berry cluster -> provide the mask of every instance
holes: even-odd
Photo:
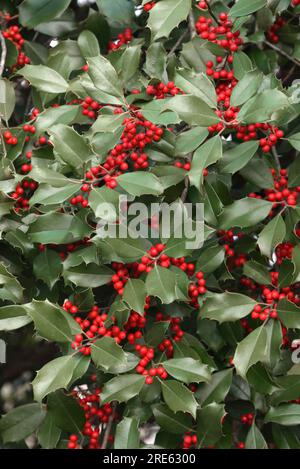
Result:
[[[298,305],[300,302],[300,298],[296,295],[291,286],[278,289],[278,281],[279,273],[274,271],[275,272],[271,272],[271,279],[273,287],[261,286],[261,299],[265,305],[262,305],[259,304],[255,306],[251,314],[252,319],[259,319],[262,321],[264,321],[270,317],[274,319],[278,319],[278,314],[276,310],[278,302],[282,299],[286,299]],[[266,305],[270,305],[266,307]]]
[[[114,263],[113,262],[112,267],[116,272],[112,277],[113,286],[119,295],[123,295],[124,290],[124,286],[125,286],[130,277],[130,273],[128,269],[130,268],[130,266],[126,266],[122,264]]]
[[[157,142],[161,140],[163,134],[163,130],[149,121],[144,119],[140,112],[132,110],[133,116],[125,119],[123,123],[124,128],[121,138],[121,142],[116,145],[110,152],[103,165],[96,166],[87,171],[85,177],[87,180],[92,181],[93,185],[100,185],[103,179],[106,186],[112,189],[117,188],[117,177],[130,168],[130,160],[134,170],[141,169],[145,169],[149,166],[147,154],[143,150],[145,146],[153,142]],[[119,113],[118,109],[115,113]]]
[[[204,273],[202,271],[198,271],[195,276],[197,280],[189,286],[189,296],[191,297],[192,303],[195,307],[197,304],[197,298],[201,295],[205,295],[207,290],[206,289],[206,281],[204,277]]]
[[[183,93],[179,88],[175,86],[174,82],[169,81],[166,85],[164,83],[160,83],[156,85],[151,85],[147,86],[146,91],[147,94],[151,96],[155,96],[156,99],[163,99],[168,96],[174,96],[178,94],[183,94]]]
[[[100,449],[101,447],[100,440],[102,431],[102,424],[106,425],[110,419],[114,420],[118,420],[118,415],[114,412],[112,407],[109,403],[101,405],[101,388],[95,388],[91,390],[81,387],[73,390],[72,394],[84,411],[85,423],[82,432],[82,436],[81,440],[84,441],[84,447],[87,449]],[[68,440],[67,447],[70,449],[78,449],[82,446],[77,434],[71,434]],[[113,442],[113,435],[109,435],[109,442]]]
[[[89,238],[83,238],[85,239],[76,242],[64,245],[62,244],[58,245],[54,244],[44,245],[46,244],[39,244],[37,249],[41,252],[43,252],[47,249],[51,249],[57,252],[59,255],[62,261],[63,261],[67,258],[68,254],[69,254],[75,251],[79,248],[88,245],[90,240]]]
[[[74,340],[71,345],[73,349],[77,350],[84,355],[89,356],[91,352],[90,344],[98,338],[104,336],[113,337],[117,343],[119,343],[126,338],[126,332],[121,330],[118,326],[114,325],[106,329],[105,322],[108,317],[108,313],[103,313],[98,306],[94,306],[84,319],[83,319],[79,313],[78,307],[73,304],[69,299],[64,304],[64,309],[70,313],[76,315],[75,319],[82,329],[82,334],[75,334]]]
[[[171,263],[170,257],[163,253],[165,245],[160,243],[153,246],[148,250],[146,255],[141,258],[141,262],[138,266],[138,272],[144,272],[149,273],[153,268],[155,264],[159,265],[166,268],[170,267]]]
[[[200,37],[209,41],[217,44],[221,47],[229,51],[234,52],[238,50],[239,46],[243,44],[243,41],[240,37],[240,31],[232,31],[233,27],[233,23],[228,19],[228,15],[224,12],[219,14],[219,24],[215,27],[212,19],[204,16],[200,16],[196,24],[196,29]]]
[[[263,199],[273,202],[273,207],[274,209],[286,206],[296,206],[300,191],[300,185],[293,189],[288,188],[288,181],[287,172],[285,169],[281,169],[278,176],[274,169],[271,170],[274,180],[274,189],[264,189],[262,194],[252,193],[249,194],[249,197]],[[270,216],[274,215],[274,211],[272,209]]]
[[[137,373],[141,374],[146,377],[145,382],[147,385],[152,384],[155,376],[159,376],[162,379],[167,379],[168,375],[162,365],[157,366],[153,366],[146,370],[146,366],[153,360],[155,353],[153,348],[149,348],[145,346],[139,345],[141,344],[136,344],[135,349],[139,354],[141,359],[138,364],[136,368]]]
[[[198,442],[196,434],[192,435],[190,432],[186,432],[184,435],[183,440],[183,449],[189,449],[192,447],[197,447],[197,442]],[[204,2],[199,2],[202,3],[206,3]]]
[[[96,119],[98,114],[96,113],[101,109],[101,105],[98,102],[94,100],[89,96],[88,95],[81,103],[81,107],[83,108],[82,115],[89,117],[91,119]]]
[[[18,51],[18,54],[17,61],[12,67],[12,71],[13,71],[18,68],[30,63],[30,60],[22,50],[24,43],[25,42],[18,25],[14,25],[9,27],[2,33],[4,38],[10,40],[16,47]]]
[[[278,265],[282,264],[283,260],[286,259],[292,259],[292,257],[294,246],[292,243],[288,242],[283,242],[285,243],[282,243],[277,246],[275,251],[276,255],[276,262]]]
[[[7,145],[11,145],[14,146],[18,144],[18,138],[15,136],[9,131],[5,131],[3,134],[4,140],[5,138],[5,142]]]
[[[279,17],[278,17],[274,23],[268,30],[266,33],[266,35],[269,41],[275,44],[277,44],[278,43],[280,39],[278,35],[278,31],[286,24],[286,22],[283,18]]]
[[[248,424],[246,425],[252,426],[252,425],[254,421],[254,414],[252,413],[248,413],[246,414],[241,416],[241,422],[244,424]]]
[[[17,213],[21,210],[29,210],[29,201],[32,196],[37,188],[38,187],[38,183],[32,180],[28,180],[26,179],[17,184],[17,185],[14,192],[10,195],[11,198],[15,200],[15,204],[14,209]]]
[[[233,233],[235,232],[232,230],[218,230],[217,235],[219,238],[219,243],[223,246],[225,250],[225,254],[228,260],[227,267],[231,270],[235,267],[242,267],[247,260],[247,255],[242,253],[236,253],[234,247],[235,249],[235,243],[239,241],[243,236],[242,232]]]
[[[108,50],[111,51],[117,50],[124,45],[130,43],[133,38],[133,32],[131,28],[126,28],[123,33],[120,33],[115,41],[110,41],[108,46]]]
[[[144,11],[149,12],[156,4],[156,2],[155,1],[151,1],[151,0],[143,6]]]

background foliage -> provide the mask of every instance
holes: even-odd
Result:
[[[300,173],[299,83],[297,79],[300,64],[299,5],[288,0],[215,0],[196,2],[189,0],[99,0],[92,2],[61,0],[1,1],[0,117],[1,121],[0,208],[0,330],[8,345],[8,364],[2,368],[2,382],[17,380],[27,369],[35,373],[32,384],[15,409],[5,408],[0,423],[2,447],[85,448],[135,448],[153,445],[164,448],[299,448],[300,400],[300,368],[292,361],[293,339],[300,339],[299,281],[300,275],[299,215]],[[176,200],[205,203],[205,244],[193,253],[173,238],[166,240],[101,239],[95,234],[103,200],[117,205],[119,193],[147,203]]]

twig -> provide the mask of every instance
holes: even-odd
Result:
[[[207,7],[208,11],[211,16],[215,21],[218,25],[219,24],[219,20],[218,19],[213,12],[211,7],[207,1]]]
[[[191,39],[193,39],[196,35],[196,28],[194,15],[192,11],[191,11],[189,15],[189,27]]]
[[[185,185],[185,186],[180,198],[183,203],[186,201],[188,193],[189,185],[189,179],[187,176],[184,181]]]
[[[188,30],[184,31],[182,35],[179,38],[170,51],[167,56],[168,59],[177,49],[187,34],[189,32],[187,31]]]
[[[113,421],[115,416],[115,406],[113,406],[113,410],[112,413],[109,418],[107,425],[105,429],[104,436],[101,447],[101,449],[106,449],[108,442],[112,426]]]
[[[0,66],[0,76],[2,76],[4,70],[5,64],[6,59],[7,51],[5,40],[1,32],[0,33],[1,53]]]
[[[272,153],[274,157],[278,170],[282,169],[281,168],[281,166],[279,156],[275,147],[273,145],[272,149]]]
[[[287,53],[275,45],[271,43],[268,41],[264,41],[264,44],[271,48],[279,54],[286,58],[287,59],[292,62],[297,66],[300,67],[300,62],[296,59],[291,56]]]
[[[295,71],[296,67],[296,64],[294,64],[287,74],[286,75],[286,76],[282,78],[282,83],[285,84],[291,77]]]

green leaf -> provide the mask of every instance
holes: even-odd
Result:
[[[281,349],[283,338],[282,329],[280,321],[274,319],[270,319],[265,326],[267,333],[267,348],[265,357],[264,362],[269,367],[275,367],[276,363],[280,360],[281,356]]]
[[[31,322],[31,318],[27,314],[27,310],[25,305],[10,305],[6,306],[2,306],[0,309],[0,331],[6,331],[15,330],[25,326]]]
[[[295,134],[294,134],[288,138],[289,143],[298,151],[300,151],[300,132],[299,132]]]
[[[175,152],[175,156],[184,156],[193,151],[201,145],[209,134],[206,128],[199,127],[195,127],[179,134],[176,139]]]
[[[166,51],[162,43],[157,42],[151,44],[147,51],[145,64],[144,69],[148,75],[152,78],[156,78],[162,80],[165,72],[167,59]]]
[[[162,363],[167,372],[173,377],[187,384],[193,383],[197,383],[205,381],[208,382],[211,377],[208,366],[202,363],[198,360],[186,357],[188,358],[184,358],[170,359]]]
[[[176,185],[183,181],[186,175],[186,171],[180,168],[169,166],[159,166],[156,168],[154,168],[153,173],[158,176],[163,187],[165,189]]]
[[[177,87],[178,87],[186,93],[198,97],[205,102],[208,106],[213,108],[217,108],[217,98],[215,88],[211,80],[204,73],[198,74],[193,71],[185,69],[179,69],[176,73],[174,80]]]
[[[219,227],[226,230],[235,227],[245,228],[255,225],[267,217],[272,207],[272,203],[264,200],[253,198],[249,198],[248,197],[236,201],[230,205],[225,207],[219,218]]]
[[[185,432],[189,431],[192,426],[192,420],[190,416],[179,412],[174,413],[164,404],[155,404],[152,408],[154,417],[159,426],[165,430],[173,434],[177,434],[181,435]]]
[[[11,116],[14,110],[15,106],[15,90],[13,84],[9,81],[5,79],[0,79],[0,117],[3,119],[7,122]]]
[[[245,166],[251,159],[254,155],[258,149],[259,143],[255,141],[247,142],[237,145],[231,149],[225,151],[222,158],[219,163],[220,169],[222,173],[227,173],[234,174]]]
[[[164,339],[167,331],[170,325],[170,321],[158,321],[160,322],[155,322],[147,331],[146,335],[145,336],[145,341],[147,345],[153,347],[157,347]]]
[[[261,363],[257,363],[257,364],[252,366],[250,370],[247,373],[247,380],[249,385],[257,392],[264,394],[271,394],[274,390],[278,389],[272,379],[270,375],[266,369]]]
[[[0,263],[0,300],[7,300],[16,303],[23,302],[23,288],[15,276],[8,271],[5,266]]]
[[[185,122],[190,125],[198,125],[203,127],[216,124],[219,122],[219,118],[209,106],[201,99],[195,96],[189,95],[176,95],[168,101],[165,105],[164,110],[171,110],[177,113],[181,120]]]
[[[181,383],[174,380],[165,380],[161,381],[162,391],[165,402],[171,410],[175,413],[179,411],[190,413],[196,419],[196,413],[198,405],[192,392],[186,387]]]
[[[30,226],[28,231],[29,239],[33,242],[44,244],[65,244],[80,240],[84,237],[89,235],[91,232],[90,228],[78,217],[56,212],[51,212],[49,213],[38,217]]]
[[[70,183],[70,180],[63,175],[53,170],[47,168],[41,167],[34,167],[30,173],[30,177],[36,181],[40,183],[43,183],[48,184],[57,188],[60,187],[64,188],[64,187]]]
[[[78,114],[79,108],[77,105],[63,105],[58,107],[52,107],[48,108],[37,116],[35,123],[36,130],[37,134],[42,133],[49,130],[53,125],[58,124],[64,124],[68,125],[72,123],[76,118]],[[48,184],[51,184],[50,180]],[[36,170],[39,168],[35,168]]]
[[[235,77],[239,80],[243,78],[246,74],[252,70],[253,70],[253,65],[248,55],[241,51],[239,51],[234,54],[233,59],[233,66],[235,73]]]
[[[281,389],[274,392],[271,396],[271,404],[276,406],[282,402],[287,402],[293,400],[298,399],[300,392],[300,376],[296,374],[295,375],[291,375],[279,377],[276,379],[276,383]]]
[[[117,424],[116,429],[114,444],[114,449],[122,450],[129,449],[133,449],[135,450],[139,448],[140,440],[140,436],[138,426],[138,422],[136,417],[125,417]]]
[[[144,314],[144,310],[145,302],[147,294],[145,283],[141,280],[137,279],[129,279],[125,286],[123,295],[123,299],[131,309],[141,314]]]
[[[110,26],[114,28],[123,28],[127,26],[131,26],[134,19],[134,5],[131,1],[125,0],[114,0],[113,2],[110,0],[96,0],[99,9],[105,16]]]
[[[123,174],[117,178],[118,184],[126,191],[130,194],[136,196],[144,195],[146,194],[159,195],[163,193],[163,187],[159,181],[159,179],[154,174],[147,172],[135,172],[133,173],[129,173]]]
[[[67,163],[71,166],[75,168],[81,168],[84,162],[91,158],[92,154],[90,149],[83,136],[79,135],[74,129],[62,124],[57,124],[49,129],[50,139],[54,147],[54,151],[63,161]]]
[[[255,424],[253,424],[250,429],[247,435],[245,443],[245,448],[248,449],[268,449],[267,443],[266,442],[262,434],[258,428]]]
[[[221,294],[215,294],[212,296],[207,298],[202,307],[200,307],[200,317],[207,318],[212,320],[216,320],[221,323],[229,321],[236,321],[248,315],[253,309],[256,304],[256,301],[249,297],[241,294],[225,292]]]
[[[222,436],[222,420],[225,414],[225,410],[223,404],[212,403],[200,409],[197,414],[197,428],[198,444],[198,448],[215,444]]]
[[[32,383],[34,395],[34,399],[40,403],[46,395],[59,389],[67,387],[73,375],[74,369],[77,364],[77,359],[71,355],[66,355],[68,356],[63,356],[50,361],[45,365],[38,371],[36,376]]]
[[[283,324],[288,328],[295,328],[299,329],[300,327],[300,308],[298,307],[293,303],[284,298],[280,300],[279,301],[276,308],[276,310],[278,315]]]
[[[213,272],[223,263],[225,256],[225,252],[223,247],[219,245],[215,246],[212,246],[205,249],[201,253],[198,258],[197,265],[197,269],[201,271],[206,274],[209,274]]]
[[[121,75],[124,83],[127,84],[134,76],[138,72],[141,57],[142,49],[142,44],[137,44],[127,47],[122,55],[121,64]]]
[[[40,91],[56,94],[62,93],[66,92],[68,88],[68,84],[66,80],[57,72],[51,68],[43,65],[25,65],[18,73],[23,76],[30,82],[32,86],[36,87]]]
[[[50,21],[63,13],[67,8],[71,2],[71,0],[24,0],[19,7],[19,11],[20,19],[21,24],[29,28],[33,28],[41,23],[45,23]]]
[[[68,182],[66,187],[57,188],[47,184],[41,184],[35,192],[33,196],[30,200],[30,205],[32,206],[36,204],[47,205],[60,204],[69,199],[77,192],[79,191],[80,187],[77,183]]]
[[[80,434],[83,428],[85,421],[84,411],[75,398],[70,396],[65,395],[62,391],[57,391],[50,394],[48,397],[47,403],[48,415],[50,414],[56,426],[64,431],[78,433]]]
[[[111,281],[111,277],[114,271],[105,266],[100,266],[95,263],[90,263],[92,264],[78,266],[69,268],[63,271],[63,276],[65,280],[73,283],[77,286],[84,287],[96,288],[107,284]]]
[[[61,430],[55,425],[53,417],[48,413],[45,418],[37,432],[37,436],[39,443],[43,449],[54,449],[59,441],[61,434]]]
[[[231,386],[232,381],[232,377],[233,369],[225,369],[217,372],[212,375],[210,382],[201,384],[198,391],[197,396],[199,399],[202,406],[205,406],[214,402],[220,402],[224,401],[228,393]]]
[[[62,271],[62,262],[60,257],[58,253],[50,249],[46,249],[36,257],[33,262],[33,268],[36,278],[43,280],[49,287],[51,290],[55,284],[58,280]]]
[[[270,273],[266,266],[263,265],[258,262],[254,261],[248,261],[244,266],[244,273],[246,276],[251,278],[256,282],[260,284],[265,284],[267,285],[271,283],[271,280]]]
[[[261,253],[271,258],[273,250],[277,247],[277,245],[281,243],[285,237],[286,233],[286,226],[282,216],[279,214],[271,220],[263,229],[260,233],[258,237],[258,241],[257,242],[260,249]]]
[[[184,43],[182,47],[182,51],[180,55],[180,60],[183,65],[195,70],[198,72],[206,72],[206,64],[208,60],[213,60],[216,53],[222,56],[224,55],[224,50],[214,44],[209,43],[208,41],[204,40],[197,36],[190,41]]]
[[[272,90],[265,90],[251,98],[242,106],[238,114],[237,119],[242,122],[248,123],[249,124],[255,122],[264,122],[270,120],[276,111],[278,111],[284,108],[288,108],[290,105],[289,101],[286,95],[282,92],[273,88]]]
[[[287,426],[300,425],[300,409],[299,405],[295,404],[283,404],[277,407],[271,407],[267,413],[265,417],[265,423],[274,422],[272,423],[277,423],[281,425]]]
[[[80,49],[83,56],[87,58],[90,57],[95,57],[99,55],[100,55],[100,49],[98,41],[96,36],[91,31],[87,30],[83,30],[78,37],[78,44]]]
[[[253,0],[250,2],[247,0],[238,0],[235,4],[231,9],[229,13],[230,17],[235,17],[246,16],[259,10],[267,5],[267,0]]]
[[[89,204],[94,212],[96,217],[110,222],[114,222],[118,218],[119,204],[119,200],[120,194],[117,192],[104,186],[100,188],[93,188],[89,195]]]
[[[33,300],[33,302],[25,306],[28,308],[28,314],[34,322],[38,334],[48,340],[59,342],[72,342],[74,334],[81,333],[81,328],[71,316],[61,308],[51,304],[48,300],[44,301],[39,301]]]
[[[196,187],[200,188],[203,182],[203,170],[209,166],[215,163],[222,158],[222,142],[219,136],[214,136],[216,137],[211,138],[205,143],[199,147],[194,154],[189,174],[190,184]]]
[[[262,189],[273,188],[274,182],[271,172],[268,165],[264,159],[258,157],[258,156],[254,155],[246,165],[240,171],[240,173],[246,181],[248,181],[255,186]]]
[[[101,368],[107,371],[111,368],[121,366],[126,363],[126,357],[125,353],[122,348],[116,342],[114,338],[110,337],[103,337],[93,343],[91,347],[91,356],[96,366]]]
[[[231,105],[237,107],[243,104],[249,100],[257,91],[261,85],[262,80],[263,76],[262,71],[254,70],[247,73],[237,84],[234,88],[231,96],[230,101]]]
[[[156,125],[160,125],[167,126],[171,124],[177,124],[181,122],[179,118],[178,113],[171,111],[169,107],[169,103],[173,102],[173,98],[164,98],[166,99],[152,100],[140,106],[143,117],[149,120]]]
[[[44,64],[47,62],[48,56],[48,51],[47,47],[42,44],[39,43],[34,41],[26,41],[25,39],[24,47],[26,55],[30,58],[31,64],[36,65],[40,64],[40,63]]]
[[[173,302],[176,298],[175,290],[176,284],[176,277],[175,273],[165,268],[155,265],[152,271],[147,275],[146,282],[146,288],[148,295],[156,296],[165,304],[169,304]]]
[[[116,261],[132,261],[140,259],[151,246],[151,244],[144,239],[140,238],[136,239],[132,239],[128,236],[127,238],[121,239],[123,238],[118,239],[108,238],[101,240],[101,244],[102,244],[110,250],[110,254],[109,259]]]
[[[160,0],[150,12],[148,22],[148,27],[151,29],[153,41],[163,37],[168,37],[171,32],[178,24],[186,19],[190,11],[191,7],[191,0]]]
[[[11,442],[17,442],[27,437],[33,433],[41,425],[47,413],[43,410],[39,404],[34,403],[20,406],[12,410],[2,417],[0,421],[0,434],[4,443]]]
[[[266,328],[262,325],[253,331],[244,339],[237,346],[233,360],[237,373],[244,378],[246,378],[246,374],[250,367],[260,361],[264,361],[266,353],[267,339],[267,335]]]
[[[123,90],[120,82],[117,75],[116,71],[111,64],[107,59],[100,55],[99,56],[91,58],[87,60],[89,68],[88,73],[96,89],[103,93],[107,100],[106,102],[113,104],[122,104],[124,100]]]
[[[281,449],[299,449],[300,445],[296,433],[293,428],[290,429],[276,424],[272,424],[272,435],[274,439],[275,445],[276,443],[276,448]]]
[[[134,397],[139,394],[145,382],[145,377],[140,375],[134,374],[126,374],[128,375],[118,376],[105,383],[103,390],[101,394],[102,400],[101,399],[102,404],[109,402],[115,401],[122,402],[126,402]]]

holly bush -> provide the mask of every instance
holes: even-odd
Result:
[[[5,413],[0,420],[2,447],[22,447],[31,435],[31,446],[46,448],[186,448],[299,448],[300,426],[300,372],[296,338],[300,340],[300,123],[300,83],[296,78],[300,68],[299,1],[281,0],[149,0],[51,0],[1,1],[0,113],[1,123],[0,211],[1,215],[0,266],[0,326],[2,338],[21,337],[27,343],[53,343],[52,355],[34,375],[32,400]],[[127,209],[134,202],[142,202],[147,207],[160,203],[204,204],[204,243],[196,249],[188,249],[184,237],[177,239],[172,231],[168,238],[99,236],[99,220],[118,224],[121,214],[120,195],[128,195]],[[159,226],[159,209],[145,224]]]

